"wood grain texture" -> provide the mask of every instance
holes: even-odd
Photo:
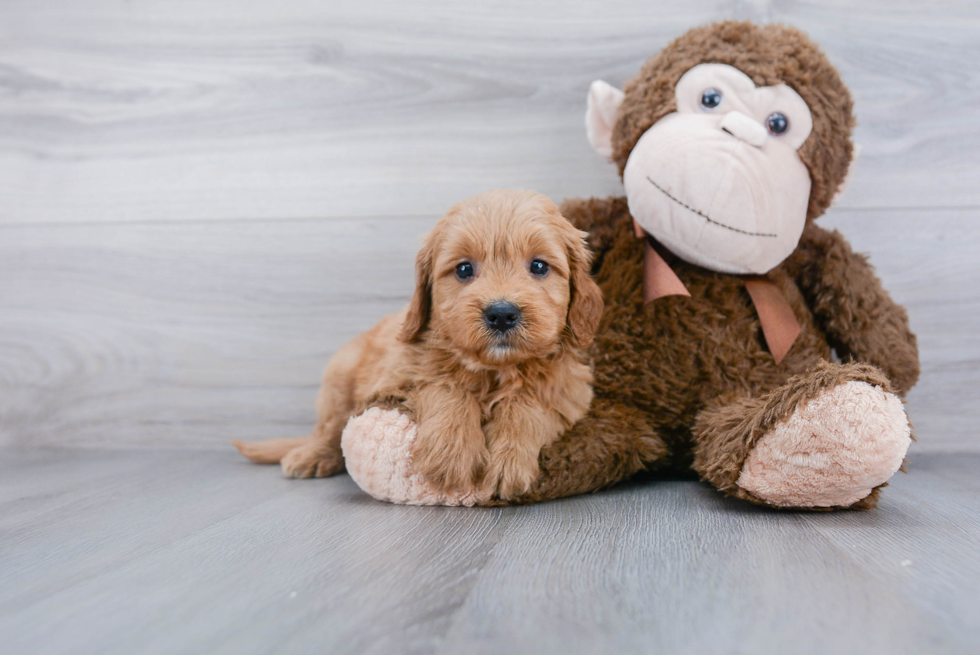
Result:
[[[317,481],[284,481],[274,468],[248,465],[231,453],[36,451],[0,455],[0,629],[8,653],[305,653],[596,653],[971,653],[980,648],[980,584],[978,455],[924,455],[914,459],[909,474],[896,477],[877,511],[866,513],[801,514],[769,511],[724,499],[704,484],[680,481],[642,482],[606,492],[532,507],[485,510],[391,506],[368,499],[346,475]]]
[[[309,221],[16,227],[0,229],[0,336],[0,433],[3,441],[29,445],[74,445],[227,446],[228,439],[308,432],[314,419],[313,402],[322,371],[332,351],[405,303],[414,286],[412,268],[420,237],[435,219],[359,219],[323,222]]]
[[[531,187],[555,198],[610,194],[620,188],[613,169],[590,151],[583,130],[584,98],[590,82],[599,77],[618,85],[636,73],[645,59],[691,25],[724,18],[745,18],[792,23],[811,33],[841,70],[857,101],[863,157],[845,207],[980,207],[980,99],[978,81],[980,6],[975,2],[756,2],[713,0],[620,0],[577,3],[364,0],[360,2],[197,0],[193,2],[101,0],[92,2],[9,0],[0,9],[0,223],[239,219],[438,214],[454,201],[493,187]]]

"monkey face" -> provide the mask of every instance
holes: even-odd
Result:
[[[801,97],[785,85],[757,88],[748,76],[729,65],[701,64],[684,73],[675,88],[677,111],[664,117],[643,134],[627,161],[623,177],[631,213],[640,225],[681,258],[719,272],[763,274],[773,268],[794,251],[804,227],[810,190],[810,175],[796,152],[812,130],[811,114]]]
[[[740,274],[763,274],[794,252],[805,225],[811,182],[808,171],[796,152],[812,131],[812,117],[804,100],[788,86],[756,87],[750,78],[736,68],[722,64],[700,64],[683,74],[675,88],[676,111],[659,120],[640,137],[628,159],[622,175],[631,214],[639,225],[682,259],[720,272]],[[590,109],[603,107],[590,96]],[[603,89],[594,85],[593,94]]]

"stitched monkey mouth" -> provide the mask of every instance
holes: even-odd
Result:
[[[672,201],[691,212],[705,219],[708,223],[716,225],[734,232],[749,236],[774,238],[778,235],[771,233],[749,232],[717,221],[698,210],[691,207],[673,196],[655,182],[648,176],[645,178],[657,189]]]

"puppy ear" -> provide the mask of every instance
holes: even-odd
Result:
[[[568,255],[570,267],[570,298],[567,325],[571,338],[571,343],[574,347],[583,348],[591,344],[604,308],[602,292],[590,275],[591,262],[592,256],[586,245],[587,234],[569,226],[571,244],[568,245]]]
[[[428,325],[431,310],[432,276],[434,249],[433,245],[434,237],[430,234],[417,255],[415,267],[416,275],[416,287],[408,308],[405,320],[401,328],[400,339],[409,343],[417,341]]]

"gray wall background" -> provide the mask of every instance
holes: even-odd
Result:
[[[908,404],[922,451],[978,451],[980,365],[980,6],[976,2],[735,2],[618,0],[601,2],[462,2],[170,0],[144,1],[5,0],[0,6],[0,445],[20,447],[227,448],[227,441],[305,434],[314,419],[313,401],[322,368],[335,348],[405,302],[412,288],[412,261],[421,236],[452,203],[487,188],[526,187],[561,198],[621,193],[615,169],[591,152],[582,128],[586,89],[596,77],[621,86],[649,56],[692,25],[729,17],[798,25],[820,42],[856,96],[862,154],[848,192],[820,223],[838,228],[875,263],[890,292],[908,307],[920,344],[924,373]]]

